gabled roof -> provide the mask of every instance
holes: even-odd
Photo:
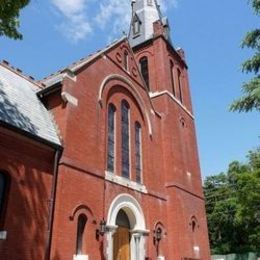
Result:
[[[21,130],[29,134],[55,145],[59,145],[61,144],[57,133],[55,124],[51,115],[38,98],[35,91],[39,90],[39,86],[28,80],[23,76],[16,73],[10,68],[0,63],[0,122],[13,128]]]
[[[86,57],[79,60],[64,68],[53,74],[52,74],[40,81],[42,83],[47,87],[49,87],[57,83],[62,81],[65,75],[69,72],[75,73],[76,72],[84,66],[86,65],[107,51],[123,41],[124,41],[128,38],[125,36],[123,36],[123,37],[117,40],[116,40],[109,45],[108,45],[103,49],[99,50],[95,53],[91,54]]]

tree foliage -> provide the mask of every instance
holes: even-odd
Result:
[[[214,254],[245,253],[248,252],[260,252],[260,149],[248,153],[248,163],[243,164],[237,161],[231,163],[226,173],[221,173],[214,176],[207,177],[204,183],[204,189],[206,200],[206,208],[208,220],[209,233],[212,252]]]
[[[243,95],[232,103],[230,107],[231,111],[247,112],[256,109],[254,110],[260,111],[260,77],[259,73],[260,65],[260,29],[255,29],[255,30],[248,32],[242,42],[242,48],[250,48],[255,52],[253,56],[242,64],[242,71],[246,73],[253,73],[254,77],[248,82],[243,85],[242,88]],[[256,15],[260,15],[260,0],[249,0],[252,6],[255,11]]]
[[[0,36],[6,36],[10,38],[17,39],[22,39],[22,36],[20,32],[18,32],[19,25],[19,18],[20,10],[29,4],[30,0],[0,0]]]

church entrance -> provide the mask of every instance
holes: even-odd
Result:
[[[131,259],[130,252],[130,243],[131,239],[130,228],[130,223],[127,215],[123,209],[121,209],[118,213],[116,220],[116,224],[118,227],[116,231],[113,236],[113,260],[129,260]]]
[[[146,236],[149,232],[145,226],[145,220],[143,212],[141,207],[136,199],[128,194],[121,194],[115,197],[110,206],[108,213],[107,219],[106,246],[105,251],[107,260],[141,260],[145,259],[145,254],[146,246],[145,244]]]

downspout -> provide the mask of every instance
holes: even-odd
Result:
[[[45,260],[50,260],[51,254],[52,232],[53,233],[54,213],[55,209],[56,191],[57,188],[58,174],[59,161],[62,153],[62,148],[55,150],[54,162],[52,186],[51,195],[49,202],[49,207],[48,226],[46,242],[45,255]]]

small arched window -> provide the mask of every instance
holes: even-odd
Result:
[[[6,202],[7,185],[8,185],[7,181],[7,177],[5,173],[0,172],[0,220],[1,220],[3,216],[4,206]]]
[[[126,102],[128,101],[123,100],[121,104],[121,134],[122,152],[121,150],[122,156],[122,176],[126,178],[129,178],[130,167],[129,164],[130,159],[129,158],[129,143],[130,139],[129,132],[129,104]]]
[[[182,78],[180,77],[182,77],[180,69],[178,69],[178,80],[179,90],[179,94],[180,102],[183,103],[183,99],[182,86]]]
[[[154,5],[153,4],[153,0],[147,0],[147,4],[150,6]]]
[[[86,215],[82,214],[80,214],[78,218],[77,229],[77,233],[76,250],[76,254],[79,255],[83,254],[83,241],[85,228],[87,221],[87,219]]]
[[[174,96],[176,95],[175,89],[174,74],[174,64],[170,59],[170,66],[171,80],[172,91]]]
[[[193,232],[195,232],[198,227],[199,229],[199,225],[197,220],[195,216],[194,215],[191,219],[190,224],[192,233]]]
[[[124,69],[128,71],[129,67],[129,56],[127,51],[124,51],[124,61],[123,59],[124,65]]]
[[[133,34],[134,36],[138,36],[140,33],[140,27],[141,23],[139,17],[138,18],[137,14],[134,15],[132,26],[133,24]]]
[[[142,143],[141,130],[141,126],[139,122],[136,122],[135,125],[135,160],[136,166],[135,164],[136,178],[136,182],[141,183],[142,181],[142,157]]]
[[[107,118],[108,125],[107,136],[108,140],[107,151],[107,170],[111,172],[114,172],[115,164],[115,121],[116,109],[114,105],[113,104],[109,104],[108,109],[108,120]]]
[[[149,71],[148,58],[146,57],[142,57],[144,58],[141,58],[139,62],[140,66],[140,70],[144,80],[147,86],[148,90],[150,90],[149,81]]]

